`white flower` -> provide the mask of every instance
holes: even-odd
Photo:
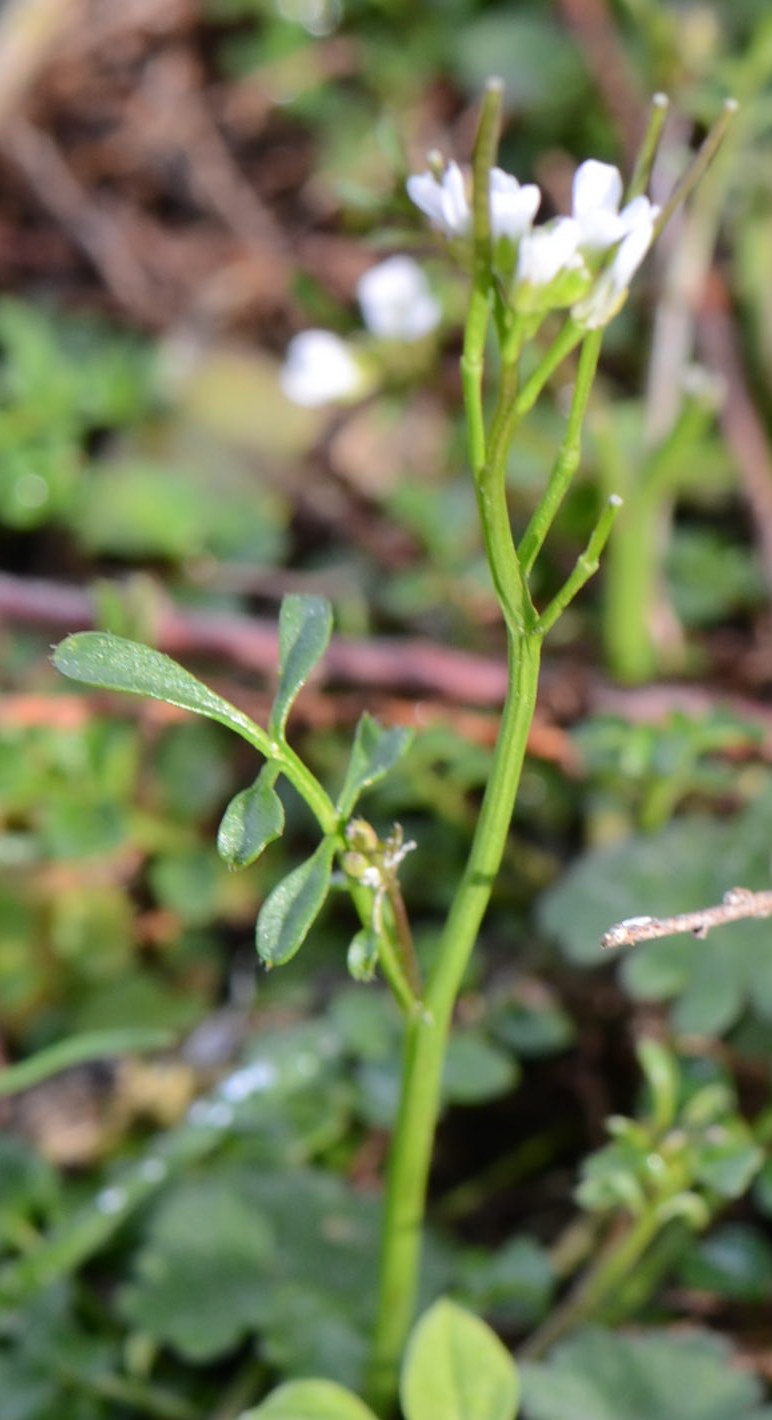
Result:
[[[411,201],[448,237],[465,236],[470,229],[472,218],[463,176],[457,164],[451,160],[440,179],[431,170],[419,175],[412,175],[407,179],[406,188]]]
[[[441,179],[430,171],[408,178],[406,186],[410,198],[447,237],[467,236],[472,227],[472,213],[463,176],[456,162],[450,162]],[[521,185],[516,178],[496,167],[490,171],[489,192],[492,237],[496,240],[504,236],[515,242],[530,228],[541,200],[539,188],[533,184]]]
[[[581,164],[575,174],[573,184],[573,215],[581,229],[580,245],[591,250],[603,251],[621,239],[625,230],[619,209],[623,188],[621,175],[616,167],[591,159]]]
[[[515,177],[508,174],[495,166],[490,173],[489,194],[490,200],[491,231],[494,240],[504,237],[517,242],[530,228],[541,201],[540,189],[534,184],[521,185]]]
[[[363,384],[363,376],[359,366],[344,341],[330,331],[312,328],[297,335],[290,342],[280,376],[281,388],[290,400],[299,405],[310,407],[320,406],[330,401],[349,398],[359,392]]]
[[[393,256],[367,271],[358,283],[357,294],[365,324],[375,336],[388,340],[409,341],[419,340],[436,328],[441,318],[441,308],[431,292],[423,272],[416,262],[406,256]]]
[[[659,211],[644,195],[633,199],[619,214],[622,230],[621,240],[608,266],[601,271],[590,293],[575,305],[572,312],[575,319],[590,329],[596,329],[608,323],[616,313],[624,298],[633,275],[640,265],[651,244]]]
[[[577,268],[581,263],[578,253],[578,248],[581,230],[578,222],[571,218],[559,218],[555,222],[538,228],[524,235],[520,244],[517,269],[517,282],[538,286],[549,286],[563,270]]]

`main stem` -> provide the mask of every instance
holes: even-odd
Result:
[[[401,1095],[387,1182],[380,1275],[380,1293],[371,1362],[367,1382],[367,1399],[380,1415],[388,1415],[396,1400],[398,1367],[416,1304],[423,1218],[431,1154],[440,1103],[442,1072],[454,1007],[502,859],[535,706],[542,637],[530,632],[510,637],[510,679],[493,762],[469,858],[449,914],[422,1007],[417,1006],[406,1028]]]

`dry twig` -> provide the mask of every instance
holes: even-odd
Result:
[[[754,892],[747,888],[737,887],[728,890],[724,895],[721,904],[668,917],[638,916],[623,920],[606,931],[601,939],[601,947],[605,949],[633,946],[640,942],[688,933],[702,940],[715,927],[743,919],[764,919],[772,916],[772,890]]]

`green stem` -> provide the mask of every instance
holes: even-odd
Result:
[[[652,96],[647,127],[636,161],[632,177],[625,193],[624,202],[627,203],[637,196],[645,192],[649,181],[669,107],[668,96],[660,92]]]
[[[454,1004],[484,915],[503,854],[535,704],[542,638],[526,633],[511,641],[511,677],[492,768],[468,862],[451,908],[424,999],[425,1009],[407,1023],[401,1096],[387,1183],[381,1262],[379,1306],[367,1386],[368,1401],[380,1414],[387,1414],[396,1398],[398,1366],[416,1302],[423,1216],[432,1145],[440,1103],[441,1078]]]
[[[730,98],[725,101],[720,115],[710,130],[692,162],[674,188],[655,225],[653,240],[655,241],[678,207],[686,201],[700,181],[724,140],[727,131],[738,109],[738,102],[734,99]]]
[[[461,370],[467,421],[470,461],[477,478],[485,464],[486,444],[482,392],[484,353],[491,308],[491,249],[489,174],[495,159],[501,115],[503,87],[500,80],[490,80],[486,88],[473,158],[473,267],[470,303],[465,329]]]
[[[611,495],[591,535],[586,548],[579,557],[571,574],[536,622],[536,630],[545,636],[584,585],[598,570],[600,556],[608,539],[614,522],[622,506],[622,500],[616,495]]]
[[[569,415],[563,440],[546,489],[524,533],[519,550],[519,557],[525,577],[530,574],[557,512],[579,464],[581,455],[581,430],[595,376],[604,332],[599,330],[588,334],[582,345]]]
[[[487,466],[504,472],[505,461],[517,427],[528,410],[533,408],[546,383],[585,334],[582,327],[569,319],[556,337],[517,393],[512,388],[512,371],[517,371],[517,359],[519,343],[528,328],[524,322],[515,322],[508,340],[515,343],[506,365],[497,407],[492,418],[490,446],[488,450]]]
[[[649,625],[659,564],[658,535],[657,525],[661,504],[639,494],[626,508],[615,529],[604,564],[603,633],[606,658],[614,676],[627,683],[644,683],[655,670],[656,655]]]
[[[662,1226],[657,1208],[651,1207],[625,1229],[621,1237],[616,1232],[602,1249],[596,1261],[547,1320],[529,1339],[521,1350],[520,1355],[530,1360],[545,1354],[558,1339],[596,1313],[609,1294],[629,1276]]]
[[[339,827],[339,816],[332,801],[320,783],[295,752],[285,743],[271,743],[269,759],[279,765],[280,771],[292,784],[311,810],[325,834],[335,834]],[[261,731],[261,739],[252,741],[262,754],[267,754],[261,740],[265,732]]]
[[[90,1374],[63,1366],[58,1366],[57,1370],[62,1380],[74,1389],[79,1389],[102,1400],[146,1414],[158,1420],[196,1420],[200,1413],[198,1407],[178,1394],[130,1377],[108,1372]]]

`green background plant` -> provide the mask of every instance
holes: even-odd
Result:
[[[257,772],[253,752],[217,726],[55,684],[45,660],[64,625],[9,613],[4,625],[0,748],[0,1009],[6,1057],[43,1072],[32,1093],[12,1073],[2,1101],[0,1387],[20,1420],[132,1420],[145,1415],[238,1417],[286,1378],[320,1373],[357,1386],[369,1321],[361,1302],[374,1273],[378,1174],[396,1105],[398,1014],[377,985],[347,984],[346,952],[359,923],[336,882],[298,957],[255,981],[252,934],[260,904],[318,844],[304,805],[284,778],[228,810]],[[221,95],[247,77],[269,96],[270,126],[248,142],[222,119],[229,151],[288,232],[341,238],[319,264],[300,240],[293,289],[277,313],[199,324],[141,326],[82,263],[12,280],[3,239],[2,359],[0,516],[3,563],[13,581],[91,586],[100,629],[164,646],[164,612],[274,619],[284,592],[327,596],[343,636],[414,638],[498,658],[504,650],[474,526],[474,494],[464,469],[456,356],[466,287],[409,213],[400,183],[431,142],[469,158],[472,102],[488,72],[504,72],[508,109],[500,160],[507,169],[545,182],[544,154],[556,154],[549,202],[565,207],[559,167],[591,154],[622,163],[623,129],[609,115],[587,47],[553,6],[346,4],[328,36],[313,34],[289,12],[247,1],[207,5],[205,70]],[[620,1115],[644,1141],[653,1127],[630,1042],[653,1029],[678,1059],[682,1096],[719,1091],[727,1156],[746,1151],[735,1194],[710,1199],[703,1229],[678,1216],[647,1239],[633,1282],[592,1311],[603,1330],[578,1329],[540,1363],[522,1361],[524,1416],[564,1415],[566,1389],[603,1415],[645,1415],[669,1402],[648,1385],[652,1373],[688,1378],[696,1419],[765,1411],[762,1382],[729,1364],[738,1351],[752,1366],[754,1326],[767,1323],[768,1123],[763,1114],[770,1044],[765,924],[736,925],[706,940],[646,944],[617,966],[596,953],[597,936],[618,916],[711,903],[732,885],[768,886],[763,553],[720,401],[685,432],[645,540],[640,513],[612,568],[571,609],[551,639],[541,723],[572,736],[531,742],[510,841],[476,958],[465,973],[457,1038],[445,1075],[421,1309],[443,1294],[490,1320],[511,1352],[541,1330],[587,1275],[598,1240],[631,1223],[624,1190],[642,1179],[640,1149],[619,1160],[620,1135],[601,1151],[603,1118]],[[727,284],[746,383],[764,423],[768,417],[768,18],[759,4],[684,7],[657,3],[609,9],[610,23],[643,93],[666,88],[694,144],[730,89],[745,100],[734,153],[723,169],[717,269]],[[495,696],[469,713],[452,700],[364,801],[366,816],[384,836],[396,820],[421,847],[399,866],[420,959],[432,965],[441,919],[463,866],[491,759]],[[287,332],[315,323],[360,337],[352,283],[385,231],[395,250],[415,246],[443,302],[444,324],[433,348],[385,358],[382,389],[340,420],[283,405],[276,390],[277,358]],[[647,436],[648,330],[672,275],[652,264],[608,335],[580,465],[532,583],[541,606],[562,586],[609,491],[634,499],[669,435]],[[394,733],[409,719],[415,697],[316,679],[290,721],[290,740],[323,785],[343,785],[354,728],[366,706]],[[645,629],[645,675],[684,667],[697,694],[649,714],[647,698],[614,700],[600,638],[617,610],[624,652],[635,652],[632,548],[657,570],[656,614]],[[571,362],[522,421],[505,476],[514,527],[526,529],[564,425]],[[184,1350],[199,1317],[187,1306],[210,1257],[196,1252],[191,1210],[209,1203],[222,1235],[215,1355]],[[255,722],[266,725],[273,683],[206,644],[174,654]],[[213,234],[206,211],[185,207],[183,163],[155,164],[178,185],[148,209]],[[77,145],[95,130],[77,119],[55,130],[86,186],[98,168]],[[230,873],[214,845],[227,810],[232,857],[250,858],[267,828],[285,827],[244,873]],[[40,252],[39,231],[72,238],[15,196],[23,251]],[[276,151],[307,156],[282,196],[260,186]],[[45,1050],[66,1039],[83,1048],[81,1063],[59,1076]],[[588,1178],[612,1192],[609,1208],[589,1207]],[[283,1198],[310,1225],[303,1235],[278,1216]],[[726,712],[704,713],[717,691],[732,700]],[[108,169],[105,197],[128,193]],[[672,1333],[686,1318],[697,1338]]]

